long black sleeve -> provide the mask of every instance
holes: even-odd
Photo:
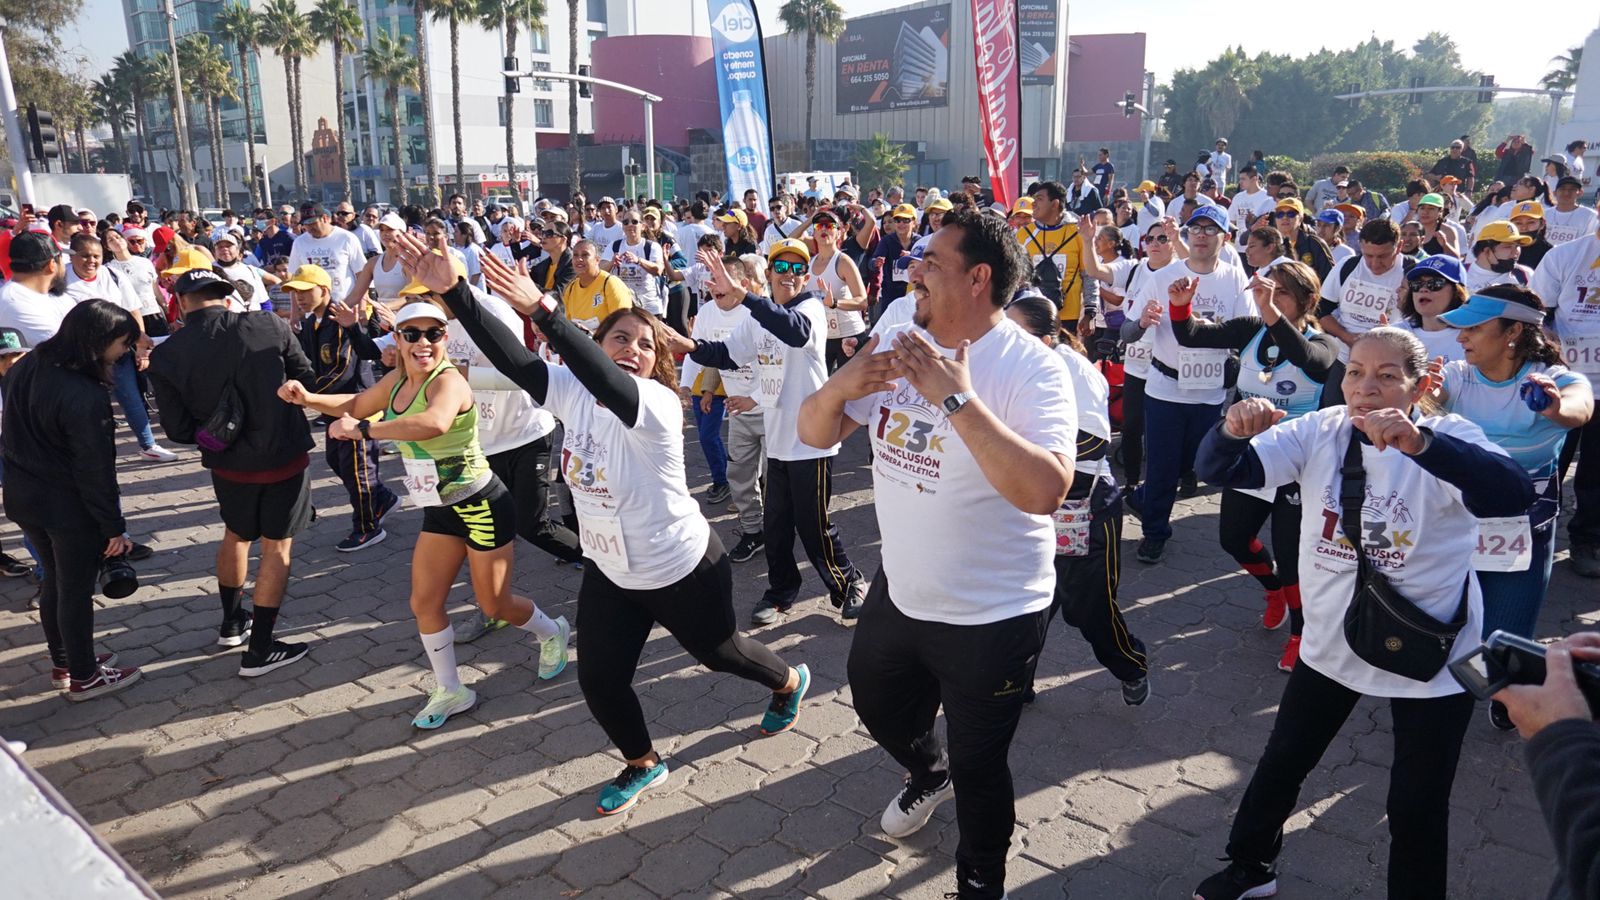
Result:
[[[547,401],[549,380],[547,364],[524,345],[519,336],[514,334],[495,318],[483,312],[466,281],[460,278],[455,287],[441,295],[448,307],[466,329],[470,337],[498,371],[511,379],[541,406]]]
[[[169,440],[177,444],[192,445],[197,443],[195,433],[200,423],[190,413],[181,392],[153,365],[147,372],[147,378],[157,401],[159,421]]]
[[[63,398],[58,419],[64,444],[71,447],[68,469],[72,472],[78,495],[86,510],[101,530],[101,537],[110,538],[126,533],[126,523],[120,508],[120,491],[116,476],[116,456],[109,396],[101,390],[97,396],[91,391]]]
[[[1552,897],[1568,897],[1574,900],[1593,900],[1600,897],[1600,724],[1579,720],[1552,722],[1527,743],[1526,755],[1535,790],[1557,852],[1560,882]]]
[[[361,359],[372,361],[382,360],[382,352],[371,335],[382,332],[380,322],[374,311],[365,322],[358,320],[355,325],[343,328],[357,357]]]
[[[1458,438],[1423,429],[1431,439],[1423,451],[1411,457],[1424,470],[1457,488],[1462,494],[1463,503],[1472,514],[1480,518],[1515,516],[1526,512],[1535,498],[1532,482],[1525,470],[1506,454],[1493,452]]]
[[[810,341],[812,322],[794,308],[810,293],[804,293],[791,300],[789,306],[781,306],[766,296],[751,293],[746,295],[743,303],[757,323],[785,344],[792,347],[803,347]]]
[[[1328,335],[1319,334],[1309,339],[1283,317],[1268,329],[1273,341],[1280,349],[1286,361],[1304,371],[1314,381],[1325,384],[1339,357],[1339,341]]]
[[[1265,487],[1265,471],[1259,456],[1248,439],[1234,439],[1223,433],[1222,423],[1218,423],[1204,437],[1197,451],[1194,469],[1198,477],[1215,486],[1239,489],[1252,489]]]
[[[1195,348],[1224,349],[1235,351],[1242,351],[1262,325],[1262,320],[1252,317],[1243,317],[1231,319],[1218,323],[1196,318],[1192,315],[1186,314],[1181,318],[1174,313],[1171,317],[1173,333],[1180,346]]]
[[[534,311],[533,321],[545,335],[550,345],[563,359],[566,366],[583,386],[602,404],[613,412],[625,426],[632,428],[638,422],[641,394],[637,381],[608,357],[593,339],[563,316],[541,310]],[[662,348],[657,348],[657,352],[667,352]]]

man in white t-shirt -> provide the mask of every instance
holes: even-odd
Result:
[[[778,195],[768,202],[769,215],[768,222],[763,232],[759,250],[764,254],[773,243],[790,237],[799,238],[798,233],[805,223],[801,219],[791,216],[791,205],[787,195]]]
[[[1473,245],[1471,259],[1464,267],[1464,284],[1470,293],[1498,284],[1514,284],[1526,286],[1532,281],[1532,270],[1520,263],[1521,249],[1533,243],[1533,237],[1521,233],[1510,220],[1497,220],[1480,228]]]
[[[599,218],[597,223],[592,224],[584,236],[603,248],[608,248],[616,241],[623,237],[623,226],[618,222],[619,216],[616,201],[610,197],[602,197],[596,207]]]
[[[0,326],[17,329],[30,347],[35,347],[55,334],[67,312],[73,308],[75,301],[66,294],[67,265],[57,251],[57,245],[49,234],[26,232],[13,237],[9,250],[13,279],[0,285]]]
[[[263,301],[267,299],[267,278],[271,278],[275,285],[277,279],[242,261],[239,235],[232,231],[226,231],[212,241],[216,264],[235,286],[235,292],[229,299],[229,308],[234,312],[261,311]]]
[[[1352,257],[1334,265],[1322,286],[1317,313],[1319,324],[1324,331],[1342,342],[1341,361],[1347,361],[1350,348],[1358,336],[1378,326],[1383,322],[1396,323],[1400,321],[1398,299],[1405,268],[1399,249],[1398,227],[1389,219],[1375,219],[1363,225],[1359,234],[1360,259]]]
[[[1553,193],[1554,205],[1545,207],[1545,237],[1552,246],[1558,246],[1593,233],[1600,222],[1596,209],[1579,205],[1579,201],[1582,191],[1582,184],[1577,178],[1569,175],[1559,180]]]
[[[960,834],[955,875],[961,896],[1003,897],[1008,847],[1015,825],[1014,788],[1007,758],[1050,610],[1055,581],[1056,532],[1052,520],[1073,482],[1078,423],[1069,371],[1056,353],[1005,317],[1002,308],[1032,269],[1003,218],[958,210],[934,237],[911,275],[919,309],[913,322],[888,330],[838,371],[801,409],[801,438],[815,447],[838,442],[863,425],[869,430],[883,563],[865,605],[847,664],[853,704],[868,732],[910,775],[879,819],[885,834],[902,839],[925,826],[937,806],[955,796]],[[942,705],[949,739],[943,742],[933,729]]]
[[[1262,175],[1252,166],[1247,166],[1239,172],[1239,190],[1232,198],[1228,212],[1230,223],[1237,237],[1237,247],[1242,249],[1246,239],[1253,228],[1272,224],[1270,218],[1263,220],[1262,216],[1270,216],[1277,202],[1269,192],[1262,187]]]
[[[1229,174],[1233,165],[1233,159],[1227,151],[1228,143],[1227,138],[1218,138],[1215,144],[1207,165],[1211,176],[1221,191],[1229,184]]]
[[[331,295],[336,298],[350,299],[347,294],[365,265],[366,255],[359,240],[352,232],[334,226],[327,210],[319,204],[308,204],[301,207],[301,222],[305,230],[295,238],[289,256],[288,267],[291,272],[307,264],[317,265],[327,272],[332,282]]]

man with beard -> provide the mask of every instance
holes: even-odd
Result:
[[[10,246],[12,279],[0,287],[0,327],[14,328],[20,332],[27,346],[34,347],[55,334],[68,311],[76,304],[66,293],[67,263],[50,235],[34,232],[28,232],[14,237]]]

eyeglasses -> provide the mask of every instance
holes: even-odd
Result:
[[[447,332],[446,328],[436,326],[424,330],[413,327],[399,329],[398,334],[409,343],[416,343],[425,339],[430,343],[437,344],[446,338]]]
[[[780,205],[773,205],[769,207],[769,212],[775,212],[773,213],[781,212],[784,208]]]
[[[623,225],[637,225],[641,224],[641,220],[636,218],[629,219],[621,219],[620,222]]]
[[[1273,215],[1275,219],[1294,218],[1300,215],[1297,211],[1291,210],[1276,210]]]
[[[1215,224],[1189,225],[1186,231],[1191,235],[1214,236],[1221,234],[1223,229]]]
[[[808,270],[808,264],[804,262],[784,260],[778,260],[771,263],[771,267],[774,274],[780,275],[791,274],[806,274]]]
[[[336,210],[334,215],[340,217],[351,216],[355,215],[354,210]]]
[[[914,223],[916,219],[909,217],[897,216],[892,218],[892,221],[899,223]]]
[[[88,228],[93,228],[97,226],[97,220],[89,219],[78,219],[77,223],[79,227]]]
[[[1417,290],[1430,292],[1446,289],[1452,283],[1442,278],[1434,277],[1427,277],[1412,280],[1413,290]]]
[[[817,230],[832,230],[838,227],[835,223],[827,221],[820,221],[813,226]]]
[[[1146,244],[1165,244],[1170,242],[1169,237],[1164,234],[1152,236],[1144,236],[1141,241]]]

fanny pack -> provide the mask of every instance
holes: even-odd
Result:
[[[230,375],[223,384],[216,406],[212,413],[195,432],[197,446],[214,453],[224,452],[236,441],[244,426],[245,418],[244,404],[235,384],[234,377]],[[242,367],[244,355],[241,351],[239,363]],[[231,318],[237,314],[225,313]],[[228,323],[230,332],[233,322]]]
[[[1379,669],[1419,682],[1430,682],[1445,666],[1458,634],[1467,624],[1470,572],[1463,582],[1459,603],[1450,621],[1440,622],[1400,594],[1386,575],[1368,564],[1361,538],[1361,513],[1365,495],[1365,478],[1358,429],[1353,429],[1341,470],[1342,480],[1340,492],[1342,531],[1356,552],[1358,563],[1357,585],[1342,624],[1347,644],[1360,659]]]

